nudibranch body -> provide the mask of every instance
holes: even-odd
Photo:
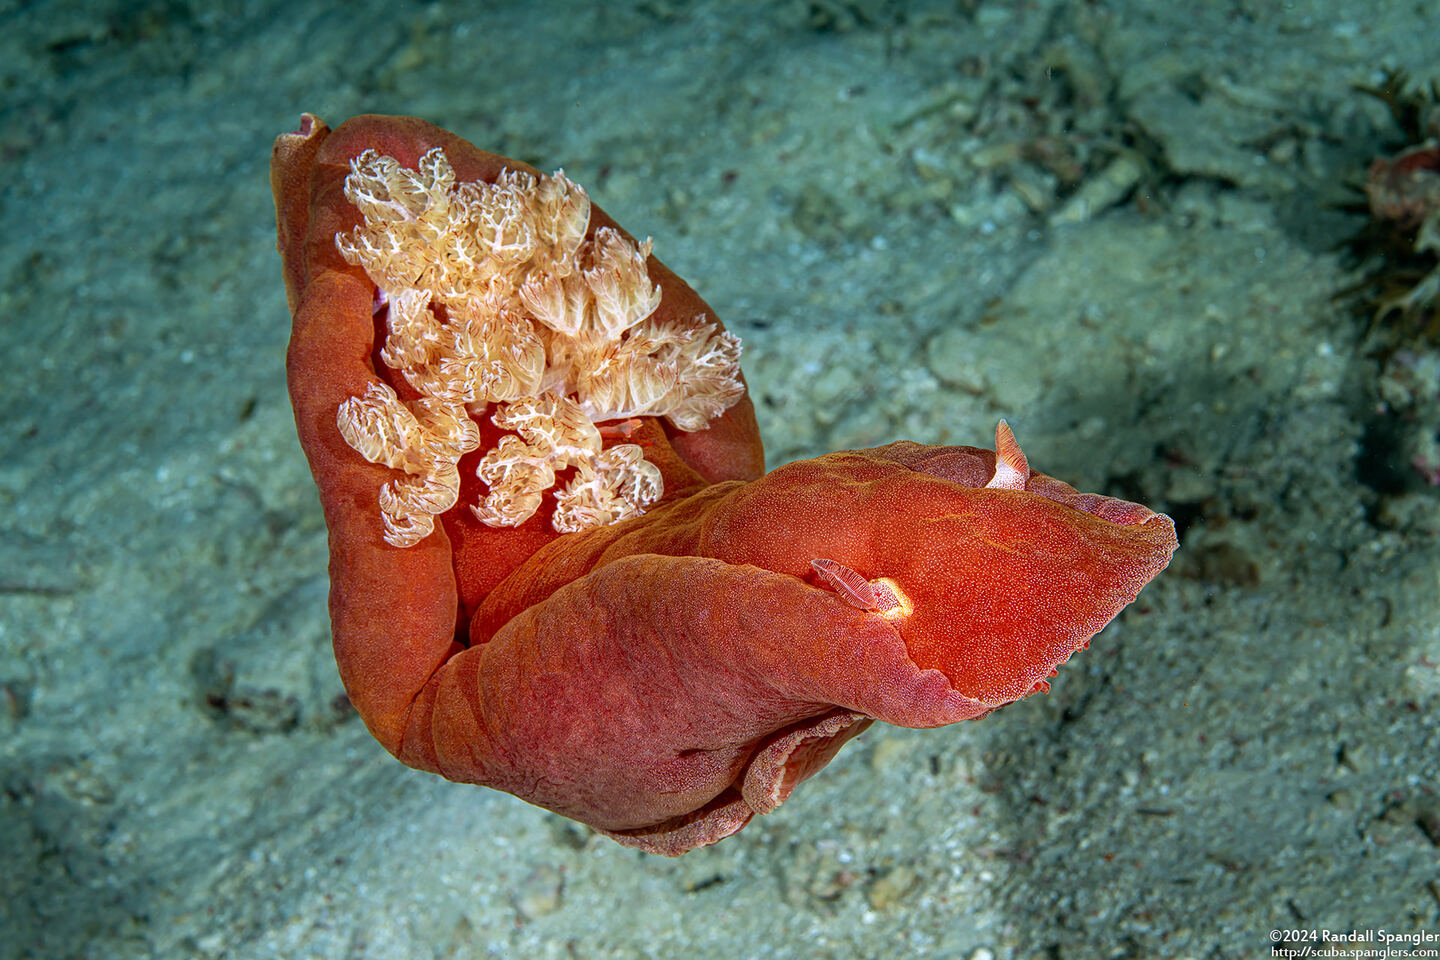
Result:
[[[765,473],[757,425],[737,367],[738,347],[700,297],[572,186],[413,118],[361,116],[333,131],[308,114],[297,131],[278,138],[271,167],[292,329],[286,372],[298,433],[315,479],[330,535],[331,613],[336,660],[352,704],[377,739],[405,763],[455,780],[488,785],[588,824],[626,844],[670,856],[722,839],[777,806],[874,720],[925,728],[974,719],[1038,690],[1165,567],[1177,545],[1172,521],[1141,505],[1079,491],[1031,468],[1003,422],[993,450],[900,442],[794,462]]]

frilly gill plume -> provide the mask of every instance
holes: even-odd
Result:
[[[660,472],[634,443],[603,448],[597,422],[662,415],[683,431],[697,431],[740,399],[739,340],[702,315],[666,323],[652,318],[662,296],[645,268],[650,249],[605,226],[586,239],[590,208],[587,193],[559,172],[547,177],[506,170],[495,183],[459,183],[444,153],[436,147],[420,158],[415,171],[370,149],[353,159],[344,194],[364,215],[364,224],[335,238],[345,260],[363,267],[388,306],[388,334],[380,355],[421,397],[405,402],[387,384],[376,382],[338,407],[337,422],[344,440],[366,459],[407,473],[385,484],[379,495],[385,540],[398,548],[413,545],[433,531],[435,516],[455,506],[460,493],[459,459],[480,447],[480,433],[474,419],[496,403],[491,423],[519,434],[505,437],[481,458],[476,472],[490,492],[472,511],[489,526],[517,526],[535,513],[559,471],[572,467],[575,475],[556,495],[553,529],[572,532],[637,516],[664,493]]]

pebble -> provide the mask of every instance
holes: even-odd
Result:
[[[902,901],[911,889],[915,887],[919,879],[915,871],[905,866],[897,866],[876,880],[869,890],[868,898],[872,907],[877,910],[885,910]]]

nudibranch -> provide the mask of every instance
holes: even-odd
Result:
[[[899,442],[787,464],[764,474],[760,439],[738,364],[739,345],[701,298],[566,179],[484,151],[416,118],[360,116],[334,130],[307,114],[297,131],[278,138],[271,164],[283,267],[294,323],[286,370],[296,423],[330,529],[332,630],[337,663],[351,700],[375,737],[404,763],[454,780],[488,785],[592,826],[622,843],[670,856],[722,839],[778,805],[873,721],[928,728],[976,718],[1038,690],[1167,565],[1177,545],[1171,519],[1135,503],[1083,492],[1032,469],[1004,421],[996,431],[996,450]]]

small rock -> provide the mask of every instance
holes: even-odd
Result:
[[[563,886],[563,875],[555,866],[541,865],[532,870],[520,884],[514,895],[514,905],[518,913],[526,920],[532,920],[550,913],[560,906]]]
[[[1339,809],[1346,811],[1353,811],[1356,807],[1356,799],[1352,791],[1344,788],[1340,788],[1326,795],[1326,800]]]
[[[1083,222],[1122,201],[1136,185],[1144,174],[1144,166],[1133,154],[1125,153],[1116,157],[1098,174],[1090,178],[1078,189],[1050,221],[1056,225]]]
[[[872,907],[877,910],[884,910],[901,901],[917,883],[919,878],[915,871],[905,866],[897,866],[876,880],[870,888],[868,898]]]

